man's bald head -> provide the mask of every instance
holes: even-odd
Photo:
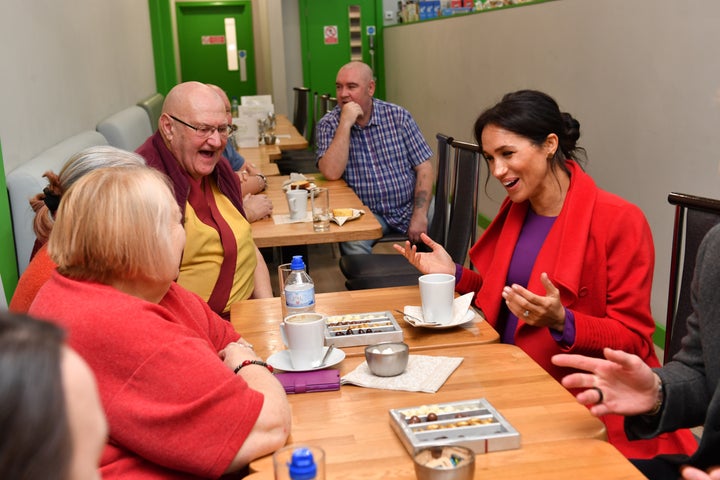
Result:
[[[166,113],[178,116],[187,113],[192,113],[197,111],[210,110],[217,108],[224,110],[224,106],[222,98],[215,89],[206,84],[199,82],[192,81],[176,85],[168,94],[163,105],[162,113]]]
[[[177,85],[169,92],[164,103],[159,123],[159,131],[167,147],[181,166],[194,178],[198,179],[211,173],[220,159],[227,141],[227,134],[221,136],[216,130],[207,139],[197,135],[197,127],[203,126],[218,127],[230,124],[223,100],[215,90],[206,84],[198,82],[186,82]]]
[[[338,74],[339,76],[341,72],[353,72],[354,78],[360,80],[367,85],[374,80],[372,70],[369,65],[363,62],[359,61],[352,61],[342,66]]]

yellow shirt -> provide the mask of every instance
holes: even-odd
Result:
[[[191,205],[187,203],[185,213],[185,228],[187,238],[177,283],[208,301],[212,293],[219,274],[224,255],[219,233],[213,228],[200,221]],[[225,312],[229,311],[231,304],[250,297],[254,289],[254,274],[257,262],[250,224],[231,203],[229,199],[220,192],[215,182],[211,181],[211,185],[216,204],[222,216],[233,230],[238,248],[236,265],[232,288]]]

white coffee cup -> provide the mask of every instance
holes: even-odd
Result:
[[[455,283],[455,279],[454,275],[446,274],[427,274],[419,277],[419,285],[422,305],[423,319],[427,322],[432,322],[440,324],[447,324],[451,322],[452,318],[452,308],[454,297]]]
[[[295,190],[289,190],[286,192],[286,196],[291,220],[301,220],[306,217],[307,211],[308,191],[303,189],[299,189]]]
[[[319,365],[322,359],[324,349],[325,315],[318,313],[299,313],[287,317],[280,324],[280,330],[283,341],[287,348],[293,368],[297,370],[311,369]]]

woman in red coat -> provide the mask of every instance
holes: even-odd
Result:
[[[555,100],[541,92],[524,90],[505,95],[501,102],[481,114],[475,124],[475,135],[492,175],[501,182],[508,194],[496,217],[469,253],[474,271],[455,264],[443,248],[425,235],[422,240],[432,249],[431,253],[419,253],[413,245],[395,246],[422,273],[448,273],[456,275],[456,290],[461,293],[476,292],[474,301],[487,320],[500,333],[502,342],[518,345],[558,380],[571,372],[550,363],[551,356],[567,351],[601,358],[604,346],[634,352],[652,367],[659,366],[651,338],[655,326],[650,309],[651,286],[654,266],[654,247],[648,223],[639,208],[614,195],[599,189],[577,162],[581,149],[576,143],[580,135],[579,124],[571,115],[561,112]],[[611,442],[629,458],[649,458],[661,453],[693,453],[697,444],[689,431],[668,434],[651,440],[631,441],[625,435],[622,416],[603,417]]]

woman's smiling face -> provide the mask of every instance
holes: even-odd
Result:
[[[512,202],[518,203],[529,200],[533,207],[545,205],[550,198],[556,196],[558,192],[557,178],[551,168],[548,158],[552,156],[557,149],[557,138],[556,134],[551,134],[542,145],[535,145],[527,138],[489,123],[482,131],[482,138],[483,155],[488,163],[490,173],[501,182]]]

